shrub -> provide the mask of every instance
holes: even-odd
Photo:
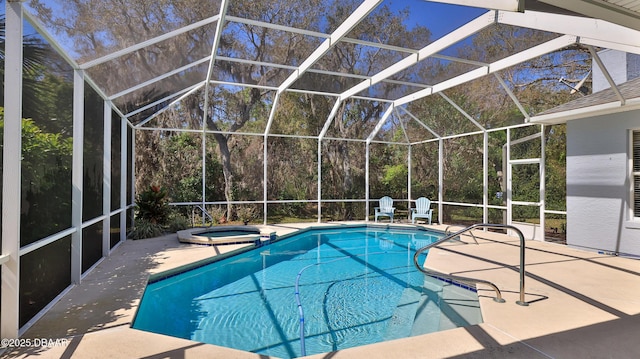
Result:
[[[244,206],[238,208],[237,211],[238,218],[246,225],[257,217],[257,212],[254,206]]]
[[[142,239],[156,237],[160,236],[164,234],[164,229],[161,224],[155,223],[145,219],[136,219],[135,225],[133,229],[129,234],[129,238],[134,239]]]
[[[136,220],[142,220],[161,225],[167,224],[166,223],[170,213],[170,208],[168,204],[166,190],[159,186],[151,185],[148,189],[138,194],[136,198]]]
[[[173,212],[170,216],[167,222],[166,227],[167,232],[176,232],[191,227],[191,222],[188,218],[181,214]]]
[[[207,212],[209,213],[213,220],[214,224],[221,224],[226,222],[227,221],[226,216],[226,209],[220,206],[212,206],[207,208]]]

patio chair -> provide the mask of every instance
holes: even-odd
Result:
[[[394,215],[395,207],[393,207],[393,200],[390,196],[385,196],[379,199],[379,207],[374,207],[374,218],[376,223],[379,216],[385,216],[390,218],[391,223],[393,223],[393,219]]]
[[[431,225],[432,218],[432,214],[433,210],[430,207],[430,200],[424,197],[420,197],[415,201],[416,205],[416,208],[411,208],[411,219],[413,224],[417,218],[423,218],[428,219],[428,224]]]

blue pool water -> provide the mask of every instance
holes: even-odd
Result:
[[[313,230],[300,233],[286,239],[148,284],[140,304],[133,328],[284,358],[294,358],[302,355],[303,346],[307,355],[326,352],[420,334],[438,330],[440,315],[424,315],[430,311],[438,311],[440,281],[430,279],[430,284],[426,285],[425,276],[412,265],[415,250],[438,239],[441,234],[422,230],[367,227]],[[301,341],[301,324],[305,338]]]

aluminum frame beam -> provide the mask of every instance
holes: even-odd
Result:
[[[169,39],[176,36],[198,28],[217,21],[220,17],[219,14],[180,28],[156,37],[133,45],[93,60],[83,63],[79,65],[80,69],[85,70],[103,63],[110,61],[152,45]]]
[[[228,21],[272,29],[280,31],[288,32],[326,39],[330,37],[330,35],[325,33],[301,29],[283,25],[273,24],[256,20],[245,19],[233,16],[227,16],[226,19]],[[420,51],[418,50],[407,48],[370,41],[345,37],[340,40],[342,42],[383,49],[410,54],[416,54]],[[470,60],[444,55],[434,54],[432,57],[454,62],[465,63],[480,66],[485,65],[477,61]]]
[[[145,106],[133,111],[126,114],[125,116],[128,117],[133,116],[137,114],[155,106],[171,99],[179,96],[194,89],[194,88],[202,86],[202,83],[196,84],[176,92],[163,98],[153,102]],[[164,108],[158,111],[159,112],[164,110]]]
[[[139,84],[119,92],[108,97],[108,100],[112,101],[118,98],[155,83],[171,76],[190,69],[197,66],[210,61],[212,56],[208,56],[201,59],[168,72],[164,73],[164,74],[148,80]]]
[[[499,74],[500,73],[495,72],[494,75],[499,82],[502,87],[514,103],[519,110],[523,115],[526,121],[528,122],[530,118],[530,116],[512,91],[504,80]]]
[[[411,66],[464,39],[495,23],[495,12],[490,11],[460,27],[448,34],[421,49],[416,53],[409,56],[399,61],[376,74],[370,80],[366,80],[345,91],[340,95],[340,99],[343,100],[360,92],[369,87],[410,67]]]
[[[514,11],[524,11],[525,1],[523,0],[428,0],[434,2],[444,3],[457,5],[471,7],[476,7],[499,10]]]
[[[398,121],[400,125],[402,131],[408,145],[412,144],[411,143],[407,131],[406,131],[404,123],[403,123],[398,111],[397,108],[394,108],[395,117]]]
[[[0,335],[4,338],[18,338],[19,332],[19,314],[20,302],[19,298],[20,276],[20,244],[21,180],[22,124],[23,43],[23,14],[21,1],[6,1],[5,30],[5,64],[4,83],[13,85],[17,91],[5,91],[4,96],[5,109],[4,118],[3,170],[2,203],[2,255],[6,256],[1,267],[1,300]]]
[[[176,104],[183,99],[192,94],[201,88],[206,83],[202,82],[195,85],[189,90],[184,93],[179,97],[163,108],[157,112],[156,112],[147,118],[136,125],[132,126],[134,128],[141,128],[145,124],[152,120]]]
[[[421,121],[418,118],[405,108],[403,107],[398,107],[413,119],[420,125],[428,131],[436,138],[441,138],[441,136],[430,128],[429,126],[425,124]]]
[[[618,86],[613,79],[610,73],[598,54],[592,46],[588,46],[588,49],[593,59],[602,72],[608,83],[618,99],[619,99],[621,105],[624,106],[626,102],[626,100],[619,90]]]
[[[369,145],[382,127],[385,122],[387,121],[393,110],[395,106],[392,103],[387,109],[381,117],[375,127],[366,140],[367,145]]]
[[[74,74],[73,105],[73,128],[72,147],[73,147],[72,160],[72,227],[76,229],[71,238],[71,282],[75,284],[80,284],[82,275],[82,216],[83,191],[84,141],[84,71],[75,69]]]
[[[120,215],[120,242],[126,240],[127,232],[126,234],[127,208],[127,179],[129,175],[127,170],[128,166],[127,160],[128,144],[129,139],[127,135],[128,133],[127,120],[125,117],[121,117],[121,129],[120,137],[121,135],[120,160],[120,207],[122,211]]]
[[[222,0],[220,6],[220,18],[216,26],[215,35],[211,50],[210,59],[205,82],[204,99],[202,120],[201,149],[201,173],[202,177],[201,182],[201,191],[202,209],[206,212],[205,208],[206,192],[206,137],[207,121],[209,117],[209,104],[210,80],[214,70],[214,66],[216,59],[216,55],[219,46],[229,2],[228,0]],[[213,120],[213,112],[211,116]],[[229,203],[227,206],[229,210]]]
[[[382,0],[365,0],[326,40],[304,61],[302,63],[295,72],[288,77],[280,86],[279,92],[287,88],[292,84],[336,44],[341,39],[344,37],[362,20],[382,2]]]
[[[104,101],[103,118],[103,183],[102,190],[103,194],[102,213],[105,217],[103,222],[102,245],[102,257],[107,257],[110,253],[111,215],[111,169],[112,163],[111,159],[112,145],[111,141],[112,133],[112,118],[111,101]]]
[[[438,92],[439,95],[444,99],[460,113],[470,121],[477,127],[482,130],[486,129],[470,115],[465,111],[450,98],[447,96],[442,92]]]
[[[530,59],[541,56],[550,52],[558,50],[577,42],[577,36],[565,35],[546,42],[489,64],[486,68],[475,69],[435,85],[430,89],[425,89],[398,99],[393,103],[397,106],[405,104],[428,96],[433,94],[479,78],[489,74],[494,73]]]

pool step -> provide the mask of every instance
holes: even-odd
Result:
[[[403,292],[396,308],[391,318],[388,326],[386,332],[383,337],[384,341],[407,337],[411,335],[411,328],[419,305],[421,301],[421,293],[413,288],[405,288]]]
[[[443,289],[441,281],[430,277],[425,276],[423,287],[424,287],[420,302],[416,309],[412,328],[411,329],[410,336],[420,335],[435,332],[440,330],[440,307],[442,291]]]
[[[441,316],[440,321],[440,330],[443,330],[472,325],[482,323],[482,320],[477,293],[461,287],[451,284],[444,284],[442,295],[442,301],[440,305]]]
[[[441,293],[443,288],[440,280],[425,276],[421,283],[416,283],[412,287],[405,288],[391,319],[390,323],[384,336],[384,340],[389,340],[428,333],[434,332],[440,330],[440,310],[439,306]]]
[[[415,318],[410,335],[414,336],[471,325],[478,324],[482,322],[478,299],[476,293],[470,290],[450,283],[442,282],[433,278],[425,277],[424,287],[425,289],[422,295],[415,314]]]

